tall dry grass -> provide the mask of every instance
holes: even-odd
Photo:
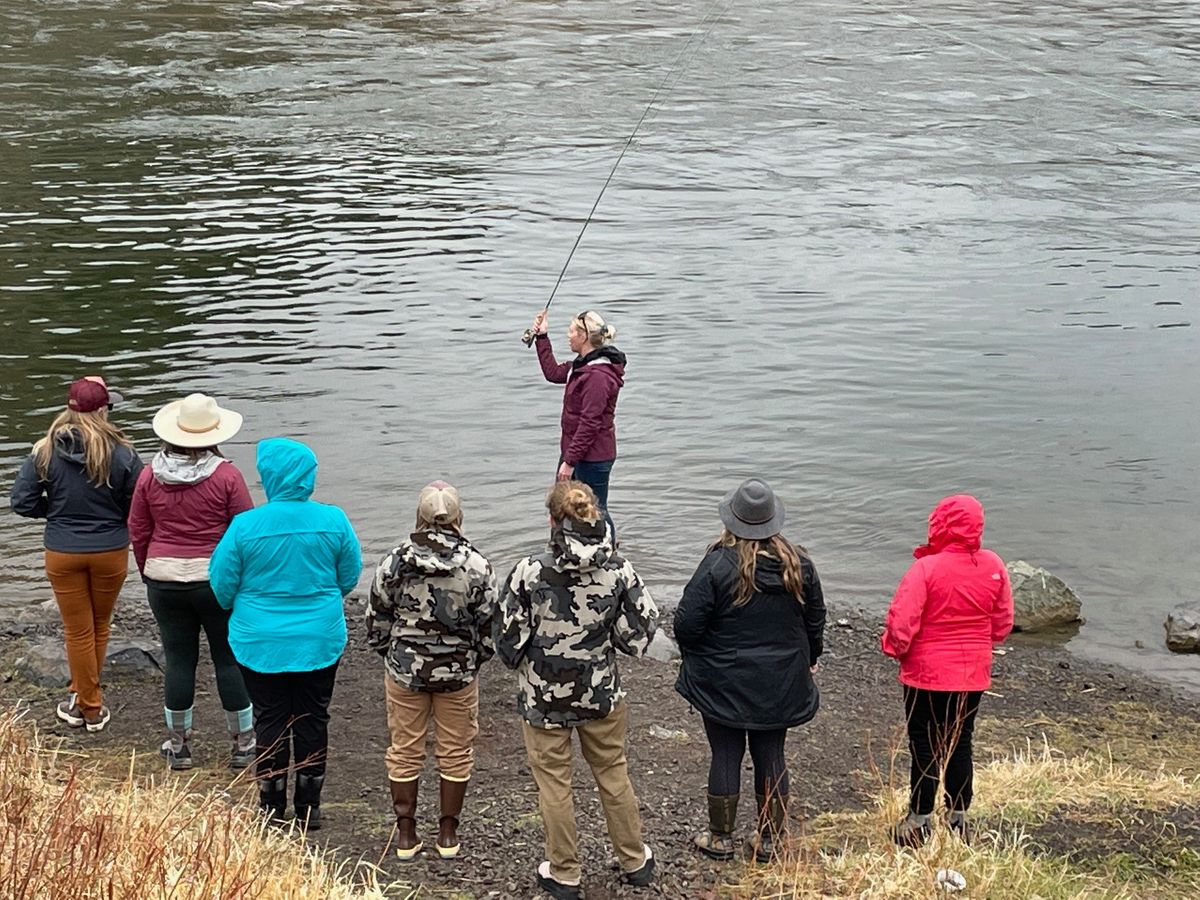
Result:
[[[327,856],[307,846],[297,835],[266,826],[252,807],[236,803],[227,795],[190,793],[186,781],[140,781],[131,774],[117,784],[85,769],[79,756],[50,746],[14,714],[0,718],[0,896],[6,900],[89,900],[94,897],[109,900],[315,900],[384,897],[371,867],[335,866]]]

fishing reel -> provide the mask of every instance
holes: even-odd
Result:
[[[522,343],[527,347],[531,347],[537,335],[533,328],[526,329],[521,338]]]

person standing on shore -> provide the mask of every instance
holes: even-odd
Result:
[[[758,817],[753,849],[757,860],[766,863],[776,854],[785,826],[790,789],[784,751],[787,729],[810,721],[818,710],[819,693],[812,676],[823,651],[825,608],[820,578],[806,551],[783,537],[784,505],[764,481],[752,477],[728,494],[718,507],[725,530],[709,550],[686,587],[674,617],[674,634],[682,656],[676,689],[701,715],[711,751],[708,781],[708,828],[695,839],[697,848],[712,859],[727,860],[736,856],[735,827],[743,759],[748,742],[753,765]]]
[[[544,377],[548,382],[565,385],[561,422],[560,452],[556,480],[577,480],[591,487],[609,527],[615,530],[608,508],[609,482],[616,455],[615,409],[624,380],[626,356],[612,344],[617,331],[594,311],[582,312],[571,320],[567,333],[568,344],[576,358],[560,364],[555,358],[548,332],[547,311],[543,310],[535,318],[532,326],[538,358]]]
[[[549,492],[550,542],[546,552],[520,560],[507,579],[496,624],[496,651],[507,666],[517,670],[520,689],[518,698],[529,765],[538,790],[547,859],[536,868],[537,884],[557,900],[577,900],[581,877],[572,789],[572,732],[578,733],[581,749],[597,783],[609,833],[625,883],[643,887],[653,880],[654,856],[644,840],[637,799],[629,778],[626,751],[628,712],[616,663],[616,651],[637,657],[645,654],[654,633],[657,610],[631,563],[616,553],[592,488],[578,481],[561,481]]]
[[[320,802],[327,764],[329,709],[339,662],[348,638],[342,598],[354,589],[362,570],[361,546],[342,509],[310,500],[316,484],[317,459],[312,450],[298,441],[273,437],[257,444],[257,467],[268,502],[235,518],[212,554],[209,569],[211,587],[221,607],[232,610],[228,637],[255,709],[258,747],[263,748],[256,765],[260,807],[277,823],[283,822],[287,799],[288,766],[294,752],[296,779],[293,800],[297,822],[311,831],[321,827]]]
[[[143,465],[131,442],[108,419],[108,411],[124,398],[109,389],[102,377],[92,375],[75,381],[69,389],[67,408],[56,416],[44,437],[37,442],[19,472],[11,492],[11,508],[21,516],[47,519],[44,535],[45,567],[61,614],[71,683],[69,697],[57,705],[56,715],[70,727],[99,733],[111,719],[110,709],[103,703],[101,679],[114,607],[127,575],[130,543],[127,522],[133,491]]]
[[[242,427],[242,414],[219,407],[212,397],[193,393],[160,409],[153,419],[153,430],[163,443],[149,466],[141,472],[134,492],[129,524],[135,559],[147,589],[148,602],[158,624],[165,657],[164,712],[168,736],[160,749],[172,770],[187,770],[193,765],[190,743],[200,633],[206,634],[232,747],[229,767],[243,770],[255,760],[256,750],[252,705],[228,640],[229,612],[218,604],[209,581],[209,558],[235,516],[254,507],[243,476],[234,464],[222,456],[218,445],[234,437]]]
[[[398,834],[396,856],[410,861],[423,848],[416,831],[418,784],[425,762],[427,734],[432,717],[439,774],[440,817],[436,851],[443,860],[459,856],[458,825],[474,761],[474,741],[478,733],[479,690],[477,676],[481,665],[494,655],[492,623],[496,610],[496,579],[490,564],[462,533],[463,516],[458,491],[440,479],[420,491],[414,533],[382,559],[369,592],[367,610],[368,644],[383,656],[386,670],[384,680],[388,723],[391,740],[386,759]]]
[[[972,737],[982,693],[990,687],[993,647],[1006,639],[1013,626],[1013,600],[1007,568],[998,555],[981,547],[985,513],[979,501],[971,495],[954,495],[940,501],[929,517],[928,542],[914,550],[915,560],[899,584],[888,611],[881,645],[883,653],[899,661],[911,757],[909,813],[892,830],[893,841],[903,846],[919,846],[929,837],[940,777],[944,777],[944,789],[949,828],[964,840],[970,839],[966,817],[973,795]]]

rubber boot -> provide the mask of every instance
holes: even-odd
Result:
[[[786,823],[788,794],[776,794],[767,796],[756,794],[758,814],[758,825],[753,858],[760,863],[767,863],[775,858],[782,844]]]
[[[733,836],[739,795],[714,795],[708,794],[708,807],[709,829],[695,838],[695,845],[702,854],[716,860],[730,860],[736,855],[736,843]]]
[[[297,774],[293,800],[296,821],[306,830],[311,831],[321,830],[321,822],[320,801],[325,775]]]
[[[167,720],[167,737],[159,751],[172,769],[178,773],[192,768],[192,749],[188,742],[192,735],[192,709],[169,709],[162,707]]]
[[[468,781],[454,781],[443,778],[440,781],[440,805],[439,834],[436,844],[437,855],[443,859],[452,859],[458,857],[460,846],[457,832]]]
[[[287,801],[287,775],[283,774],[272,778],[268,778],[259,782],[259,805],[261,810],[268,815],[270,824],[281,825],[285,823],[285,813]]]
[[[403,861],[411,861],[422,848],[422,843],[418,840],[416,832],[416,816],[419,779],[403,782],[389,781],[390,785],[397,830],[397,843],[396,856]]]
[[[225,710],[226,723],[231,742],[231,753],[229,767],[234,770],[244,769],[253,764],[257,756],[256,737],[253,725],[253,706],[239,711]]]

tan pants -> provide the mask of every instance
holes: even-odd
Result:
[[[66,652],[71,679],[71,691],[77,694],[77,703],[81,711],[88,715],[96,715],[102,707],[100,677],[106,656],[112,614],[119,594],[127,576],[129,551],[127,547],[114,550],[92,553],[67,553],[45,550],[45,566],[63,621]]]
[[[426,743],[430,717],[434,723],[436,760],[441,777],[450,781],[464,782],[470,779],[474,760],[473,743],[478,733],[478,680],[458,691],[438,693],[408,690],[385,673],[384,678],[388,725],[391,741],[385,756],[390,781],[400,782],[413,781],[421,776],[426,756]]]
[[[623,702],[605,718],[588,722],[575,728],[545,729],[524,724],[524,738],[531,770],[539,792],[539,804],[545,832],[545,851],[554,878],[565,883],[578,883],[582,875],[577,853],[577,835],[572,789],[572,731],[578,732],[581,749],[597,784],[610,838],[619,863],[624,871],[631,872],[641,868],[645,861],[642,826],[636,798],[628,773],[625,745],[627,729],[627,707]]]

